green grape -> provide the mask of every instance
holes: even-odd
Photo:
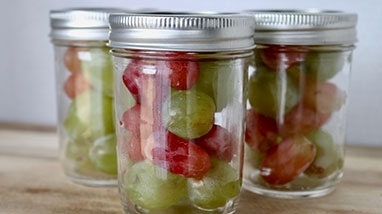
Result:
[[[66,146],[65,155],[65,157],[73,162],[77,168],[80,168],[84,166],[88,165],[89,161],[90,161],[88,157],[88,153],[91,146],[91,143],[87,141],[69,141]]]
[[[252,167],[256,169],[260,169],[261,162],[265,155],[265,154],[260,153],[256,151],[253,151],[246,143],[245,147],[244,152],[245,150],[245,159]]]
[[[212,158],[211,160],[212,164],[210,170],[200,179],[189,179],[188,189],[190,200],[197,206],[204,209],[213,209],[224,206],[228,201],[232,199],[240,193],[241,183],[239,177],[239,173],[227,163],[218,159]]]
[[[199,68],[200,70],[198,79],[195,85],[194,84],[194,89],[195,89],[204,93],[208,95],[215,100],[216,100],[217,88],[217,80],[218,70],[216,66],[215,68],[215,63],[211,62],[203,62],[199,63]]]
[[[251,77],[249,81],[248,98],[251,105],[257,112],[273,118],[278,118],[289,112],[297,103],[299,99],[299,92],[298,88],[290,77],[284,72],[278,72],[272,71],[265,67],[258,67],[255,73]]]
[[[324,81],[329,79],[335,76],[343,67],[345,62],[345,58],[341,52],[318,52],[314,53],[311,53],[306,56],[305,60],[306,74],[309,79],[319,81]]]
[[[123,83],[121,83],[120,84],[120,89],[119,93],[120,93],[118,98],[116,97],[115,99],[119,99],[120,101],[115,103],[120,103],[121,109],[122,109],[121,111],[123,112],[128,109],[133,107],[136,103],[136,101],[133,96],[126,87]],[[122,80],[120,81],[122,82]]]
[[[303,77],[304,73],[301,71],[301,67],[298,63],[298,65],[295,65],[287,69],[287,73],[290,78],[297,84],[301,84],[300,83],[301,80],[303,84],[305,83],[304,76]]]
[[[83,59],[81,64],[84,75],[90,82],[93,87],[97,90],[100,91],[106,95],[114,98],[114,81],[113,68],[112,59],[109,53],[109,48],[91,48],[88,53],[89,55],[88,57]]]
[[[265,66],[265,65],[261,57],[261,55],[262,49],[260,48],[255,48],[254,51],[253,59],[254,63],[253,63],[255,67],[264,66]]]
[[[113,99],[96,92],[92,91],[87,91],[78,95],[69,106],[68,113],[66,118],[63,123],[63,127],[66,133],[69,137],[73,139],[90,140],[94,140],[99,137],[114,132],[113,111]]]
[[[324,178],[330,175],[338,169],[342,168],[342,163],[343,161],[339,149],[334,142],[332,137],[330,134],[319,129],[310,133],[307,137],[316,147],[316,156],[313,162],[305,172],[305,174],[311,177],[320,178]]]
[[[153,210],[160,210],[168,208],[177,203],[180,199],[186,195],[187,189],[187,182],[186,178],[176,175],[156,166],[148,161],[141,161],[136,163],[131,167],[129,168],[124,177],[124,189],[129,199],[143,208]]]
[[[215,61],[213,62],[200,62],[199,65],[200,70],[198,80],[194,86],[194,88],[209,95],[214,101],[216,105],[217,111],[221,111],[225,106],[235,98],[233,87],[234,88],[233,84],[237,83],[234,81],[235,75],[235,68],[231,61]]]
[[[90,159],[96,168],[103,172],[110,174],[117,174],[117,165],[116,144],[116,137],[113,133],[109,135],[103,136],[94,141],[93,147],[89,150],[89,155]]]
[[[120,79],[120,83],[117,85],[116,92],[117,96],[114,99],[115,103],[117,103],[119,104],[115,106],[116,110],[117,111],[113,111],[118,114],[117,116],[118,120],[123,117],[123,113],[127,110],[131,108],[136,105],[136,101],[133,96],[126,87],[122,81],[121,77]]]
[[[169,131],[181,138],[188,139],[197,138],[202,136],[208,133],[212,127],[214,120],[214,113],[216,108],[214,102],[211,97],[203,93],[196,90],[189,90],[185,91],[173,91],[169,97],[168,97],[163,105],[163,121]]]

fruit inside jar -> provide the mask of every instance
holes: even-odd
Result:
[[[63,68],[65,76],[62,90],[68,105],[63,120],[62,127],[66,142],[64,155],[67,161],[66,165],[70,168],[68,173],[75,177],[90,179],[90,185],[92,181],[103,180],[115,180],[117,172],[116,139],[113,114],[114,115],[113,67],[112,66],[111,57],[108,53],[109,49],[102,43],[94,46],[87,44],[82,44],[85,46],[69,46],[61,48],[63,57]]]
[[[214,210],[222,208],[238,197],[241,187],[241,179],[238,165],[240,161],[241,145],[240,126],[233,126],[229,121],[236,121],[244,116],[228,114],[233,111],[238,113],[242,110],[237,104],[233,104],[237,98],[232,97],[233,90],[227,80],[242,82],[244,77],[240,71],[243,59],[231,60],[200,60],[197,54],[193,53],[168,52],[160,57],[145,59],[145,52],[134,51],[120,71],[119,92],[129,93],[133,99],[127,104],[120,117],[120,126],[118,138],[118,154],[124,157],[119,160],[123,170],[121,194],[126,198],[127,203],[132,203],[147,211],[165,211],[178,212],[182,210]]]
[[[255,52],[255,71],[250,75],[248,96],[249,104],[247,112],[245,137],[246,141],[246,162],[245,179],[253,185],[263,189],[287,191],[308,191],[324,185],[329,180],[341,177],[343,164],[343,147],[344,135],[343,131],[344,126],[340,124],[345,113],[347,100],[346,87],[342,89],[342,72],[350,53],[337,50],[325,50],[308,46],[268,45],[259,45]]]

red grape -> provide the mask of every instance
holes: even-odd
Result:
[[[130,160],[134,162],[138,162],[144,160],[145,158],[143,154],[142,155],[141,144],[141,139],[136,135],[131,135],[129,136],[125,135],[128,137],[124,137],[125,141],[123,142],[124,144],[124,149],[127,153]]]
[[[68,97],[72,99],[76,97],[77,95],[81,93],[92,89],[92,85],[90,83],[82,74],[83,73],[73,73],[67,78],[64,84],[64,90]]]
[[[122,124],[126,130],[130,131],[130,132],[138,134],[139,132],[140,125],[139,123],[141,119],[141,106],[140,104],[136,104],[136,105],[124,112],[122,116]]]
[[[122,79],[125,85],[128,89],[137,102],[138,103],[142,102],[141,101],[141,97],[144,89],[147,84],[147,81],[149,81],[149,79],[153,79],[155,72],[155,68],[149,63],[151,62],[140,60],[132,60],[126,68],[122,76]],[[150,70],[150,72],[144,73],[143,71],[146,70]]]
[[[162,78],[171,80],[169,83],[172,88],[179,90],[185,90],[189,89],[197,82],[199,74],[199,64],[195,61],[191,61],[192,59],[188,54],[182,53],[174,53],[172,54],[168,54],[169,57],[174,59],[165,60],[157,61],[156,65],[159,73],[161,74]]]
[[[295,48],[291,48],[286,46],[274,45],[272,46],[267,47],[269,48],[261,49],[260,56],[263,62],[270,68],[274,70],[284,70],[303,61],[306,55],[306,52],[302,52],[302,51]]]
[[[159,136],[155,137],[154,147],[152,151],[153,159],[154,164],[171,172],[188,178],[200,178],[207,172],[211,165],[210,157],[207,152],[203,150],[200,146],[188,140],[186,140],[175,135],[170,132],[165,133],[161,132],[158,132]],[[164,137],[165,139],[160,139]]]
[[[315,158],[316,150],[315,146],[309,140],[304,137],[300,135],[294,135],[283,140],[277,145],[271,148],[264,157],[261,164],[261,170],[260,174],[265,181],[272,185],[282,185],[287,183],[293,180],[297,176],[301,173],[308,168]]]
[[[227,162],[229,162],[232,160],[234,147],[236,144],[234,138],[230,132],[226,129],[218,125],[213,125],[212,129],[205,135],[201,137],[194,140],[194,142],[205,150],[208,154],[212,156],[216,156],[218,158]]]
[[[255,152],[261,153],[265,153],[268,149],[277,144],[278,133],[276,120],[274,118],[268,117],[257,112],[253,109],[249,109],[247,112],[245,139],[248,146]]]
[[[65,53],[64,54],[64,64],[67,69],[71,72],[76,73],[80,73],[82,69],[81,62],[81,61],[78,55],[80,51],[88,51],[84,48],[80,47],[68,47]]]
[[[131,160],[133,161],[138,160],[136,161],[142,160],[142,152],[146,145],[146,142],[152,133],[153,131],[157,130],[153,118],[149,116],[147,112],[147,108],[143,107],[139,104],[137,104],[123,113],[122,120],[122,125],[129,133],[124,141],[126,144],[125,148]]]
[[[123,149],[127,152],[128,156],[131,161],[136,162],[144,159],[144,158],[141,151],[141,136],[140,131],[141,111],[141,107],[138,103],[136,105],[124,112],[123,116],[122,117],[122,124],[124,128],[128,131],[128,133],[124,132],[123,143],[124,144]]]
[[[315,109],[319,112],[325,114],[331,113],[339,110],[345,102],[346,98],[346,93],[338,88],[335,84],[327,82],[319,82],[315,83],[308,83],[305,88],[304,103],[311,108]]]
[[[304,135],[309,133],[317,129],[327,122],[332,114],[324,114],[313,109],[303,105],[304,104],[300,104],[295,107],[284,117],[284,121],[280,125],[279,130],[280,136],[285,137],[290,136],[296,134],[300,134]]]

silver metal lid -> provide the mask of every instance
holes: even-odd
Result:
[[[50,12],[50,19],[51,29],[50,37],[54,39],[65,40],[108,40],[109,28],[108,18],[111,13],[117,13],[126,12],[126,10],[117,9],[113,8],[75,8],[71,9],[59,10],[54,10]]]
[[[200,13],[196,14],[190,13],[146,13],[144,14],[112,14],[109,19],[111,30],[108,45],[115,48],[123,48],[147,50],[165,50],[206,52],[211,51],[230,51],[252,49],[254,46],[253,36],[254,32],[254,20],[252,16],[248,15],[238,14]]]
[[[255,10],[251,11],[247,11],[255,17],[256,24],[255,43],[274,44],[297,45],[332,45],[339,44],[348,45],[353,44],[357,41],[356,32],[357,14],[338,11],[302,10]]]

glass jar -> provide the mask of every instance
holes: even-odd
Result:
[[[50,15],[52,32],[50,36],[54,45],[57,95],[58,121],[58,127],[60,146],[60,157],[65,173],[69,179],[77,183],[93,186],[108,186],[117,184],[117,168],[116,145],[115,127],[113,114],[114,90],[113,80],[114,80],[112,60],[106,45],[109,31],[108,20],[110,12],[121,12],[121,10],[113,9],[99,8],[97,9],[74,9],[51,11]]]
[[[235,14],[199,14],[154,13],[150,14],[138,14],[110,15],[111,30],[109,46],[111,46],[115,71],[116,107],[116,115],[120,125],[117,129],[117,147],[119,186],[120,197],[126,213],[233,213],[236,209],[242,183],[243,139],[246,102],[245,88],[250,57],[253,51],[253,30],[254,22],[251,16]]]
[[[244,178],[244,185],[246,189],[256,193],[275,197],[288,198],[316,197],[325,195],[333,191],[343,175],[344,151],[346,124],[346,113],[349,96],[349,80],[351,67],[352,53],[356,39],[356,32],[355,27],[358,15],[336,11],[251,11],[256,21],[255,41],[256,45],[253,69],[249,72],[247,121],[245,138],[246,144]]]

